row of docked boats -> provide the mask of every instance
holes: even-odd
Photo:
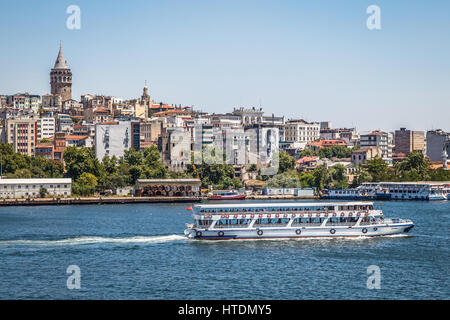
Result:
[[[352,189],[329,189],[321,191],[321,198],[324,199],[349,200],[450,200],[450,182],[380,182],[378,183],[364,183],[359,187]]]

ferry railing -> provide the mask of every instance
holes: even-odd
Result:
[[[327,228],[329,226],[355,226],[356,224],[356,222],[327,222],[326,224]]]
[[[286,227],[287,225],[287,223],[279,223],[281,224],[276,223],[272,224],[256,224],[256,223],[252,226],[256,228],[263,227]]]
[[[293,227],[314,226],[321,226],[322,224],[322,222],[318,223],[292,223],[291,227],[292,226]]]
[[[216,225],[213,227],[218,229],[235,228],[248,228],[249,226],[248,224],[244,225],[238,224],[231,224],[225,225],[226,224],[222,225]]]

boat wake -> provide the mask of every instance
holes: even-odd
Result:
[[[157,236],[140,236],[124,238],[115,238],[103,237],[87,236],[72,238],[56,240],[0,240],[0,245],[10,245],[43,246],[59,246],[99,244],[103,243],[124,244],[140,244],[161,243],[174,241],[185,240],[186,237],[179,235],[175,235]]]

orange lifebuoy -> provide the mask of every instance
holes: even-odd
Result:
[[[267,214],[267,218],[271,218],[271,214]]]
[[[238,215],[236,214],[235,213],[234,218],[238,218]]]
[[[279,213],[276,213],[275,216],[276,217],[278,218],[279,217]]]
[[[361,212],[358,212],[357,214],[358,218],[361,214]]]
[[[242,218],[246,218],[246,214],[242,214]]]
[[[349,214],[350,217],[354,215],[353,214],[351,211]]]
[[[259,214],[259,218],[263,218],[263,214]]]
[[[336,217],[337,215],[336,211],[335,213],[334,211],[333,216]]]
[[[255,214],[252,213],[250,216],[252,218],[254,218]]]
[[[296,215],[295,212],[294,214],[293,212],[292,217],[294,217],[295,219]]]
[[[317,212],[316,217],[320,217],[320,213],[318,213]]]
[[[345,213],[343,211],[341,214],[341,217],[345,216]]]

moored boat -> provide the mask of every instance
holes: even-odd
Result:
[[[370,182],[366,182],[357,188],[369,194],[382,190],[386,190],[386,195],[389,195],[389,199],[396,200],[446,200],[448,196],[448,192],[445,191],[446,182],[380,182],[376,183]]]
[[[187,209],[193,210],[194,224],[186,224],[185,235],[190,239],[221,240],[244,239],[317,238],[352,237],[370,237],[400,234],[408,232],[415,226],[411,220],[397,218],[385,219],[382,210],[375,209],[372,202],[366,202],[362,202],[298,203],[262,203],[240,204],[206,205],[195,205]]]
[[[247,195],[239,193],[236,191],[214,191],[208,198],[208,200],[244,200],[246,196]]]

